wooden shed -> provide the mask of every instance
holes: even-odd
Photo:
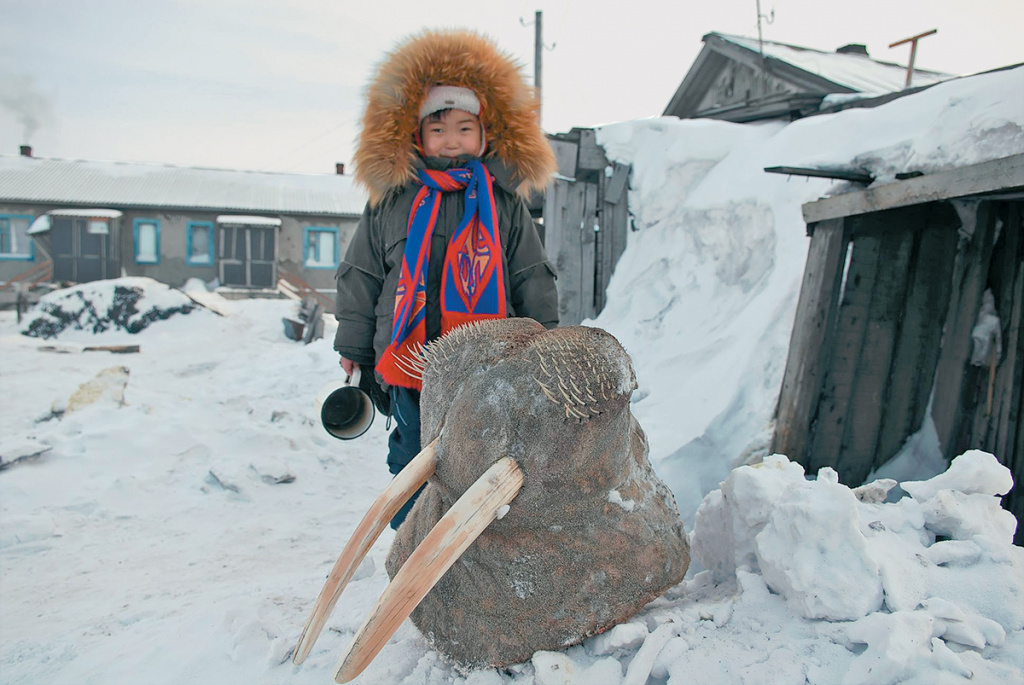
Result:
[[[630,169],[628,165],[610,162],[596,141],[594,129],[574,128],[569,133],[548,136],[559,163],[559,172],[548,187],[543,210],[543,232],[547,253],[556,270],[561,325],[574,325],[601,312],[606,302],[606,289],[615,266],[625,247],[630,223],[627,186]]]
[[[710,32],[703,37],[704,46],[663,112],[667,116],[686,118],[711,118],[737,122],[748,122],[769,119],[791,120],[819,113],[826,96],[860,93],[879,95],[906,91],[907,66],[870,58],[864,44],[846,45],[832,52],[771,41]],[[950,78],[949,74],[919,69],[914,70],[912,83],[915,88],[926,87]]]
[[[842,481],[854,487],[901,450],[907,438],[919,430],[930,411],[946,460],[973,448],[991,452],[1012,471],[1017,487],[1002,503],[1024,522],[1024,412],[1024,337],[1022,333],[1024,305],[1024,153],[1009,157],[898,181],[809,203],[802,207],[811,241],[779,402],[772,450],[799,462],[811,473],[824,466],[836,468]],[[992,292],[1002,352],[972,361],[972,332],[976,333],[986,291]],[[1016,541],[1024,541],[1019,526]]]

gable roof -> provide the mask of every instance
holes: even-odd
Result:
[[[663,113],[683,118],[713,117],[734,121],[746,121],[790,114],[805,115],[815,110],[825,95],[836,93],[856,93],[874,96],[901,91],[905,85],[907,70],[905,66],[873,59],[864,54],[852,52],[829,52],[770,41],[759,43],[757,39],[713,33],[703,36],[704,46]],[[771,79],[774,91],[717,106],[705,100],[717,81],[730,66],[761,74]],[[915,68],[911,87],[927,86],[949,79],[951,75]]]
[[[360,216],[366,201],[366,193],[355,184],[352,177],[332,174],[295,174],[184,167],[161,164],[129,163],[29,157],[18,155],[0,155],[0,201],[31,202],[94,206],[220,210],[307,215]]]

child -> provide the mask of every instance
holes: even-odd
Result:
[[[487,39],[469,31],[425,31],[404,41],[382,62],[367,91],[367,105],[355,156],[355,178],[369,190],[369,202],[338,271],[336,316],[339,323],[335,344],[345,371],[351,375],[356,366],[374,367],[378,384],[389,392],[389,410],[396,423],[389,440],[388,466],[395,475],[420,451],[419,380],[415,370],[424,344],[467,322],[515,316],[533,318],[550,329],[558,325],[555,275],[523,198],[545,187],[557,163],[538,122],[538,102],[515,62]],[[397,529],[413,503],[411,499],[390,524]],[[387,414],[386,402],[377,394],[377,406]]]

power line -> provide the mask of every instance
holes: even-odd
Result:
[[[282,160],[287,158],[302,149],[320,140],[330,134],[342,128],[347,125],[347,122],[343,122],[332,127],[301,144],[270,162],[271,165],[276,164]]]

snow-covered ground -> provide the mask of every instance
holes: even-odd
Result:
[[[957,459],[946,474],[910,473],[903,500],[884,502],[888,481],[854,490],[838,483],[833,471],[807,475],[783,457],[765,455],[807,246],[799,205],[828,191],[828,183],[766,175],[763,166],[856,163],[883,177],[905,170],[930,170],[1024,151],[1024,68],[945,84],[879,108],[762,127],[656,119],[612,125],[598,132],[611,157],[634,164],[630,201],[638,226],[612,280],[608,306],[596,322],[620,339],[634,358],[640,385],[632,408],[649,435],[653,462],[673,490],[693,540],[695,559],[689,577],[629,622],[561,653],[543,652],[513,669],[461,673],[442,662],[408,621],[357,682],[456,685],[674,683],[1024,683],[1024,551],[1009,544],[1016,522],[997,505],[1010,485],[1008,472],[990,455],[973,451]],[[321,385],[340,376],[329,323],[325,339],[305,346],[285,338],[281,318],[295,313],[288,301],[226,301],[206,292],[194,295],[225,315],[201,309],[153,321],[139,333],[67,331],[50,340],[21,336],[12,312],[0,312],[0,459],[42,452],[0,471],[0,681],[7,683],[329,683],[336,660],[388,581],[382,565],[393,533],[386,531],[341,599],[307,662],[294,668],[288,657],[328,571],[365,509],[387,482],[385,424],[381,418],[357,441],[335,441],[317,424],[313,399]],[[179,293],[131,279],[163,308],[185,303]],[[82,347],[139,344],[139,353],[119,355]]]

